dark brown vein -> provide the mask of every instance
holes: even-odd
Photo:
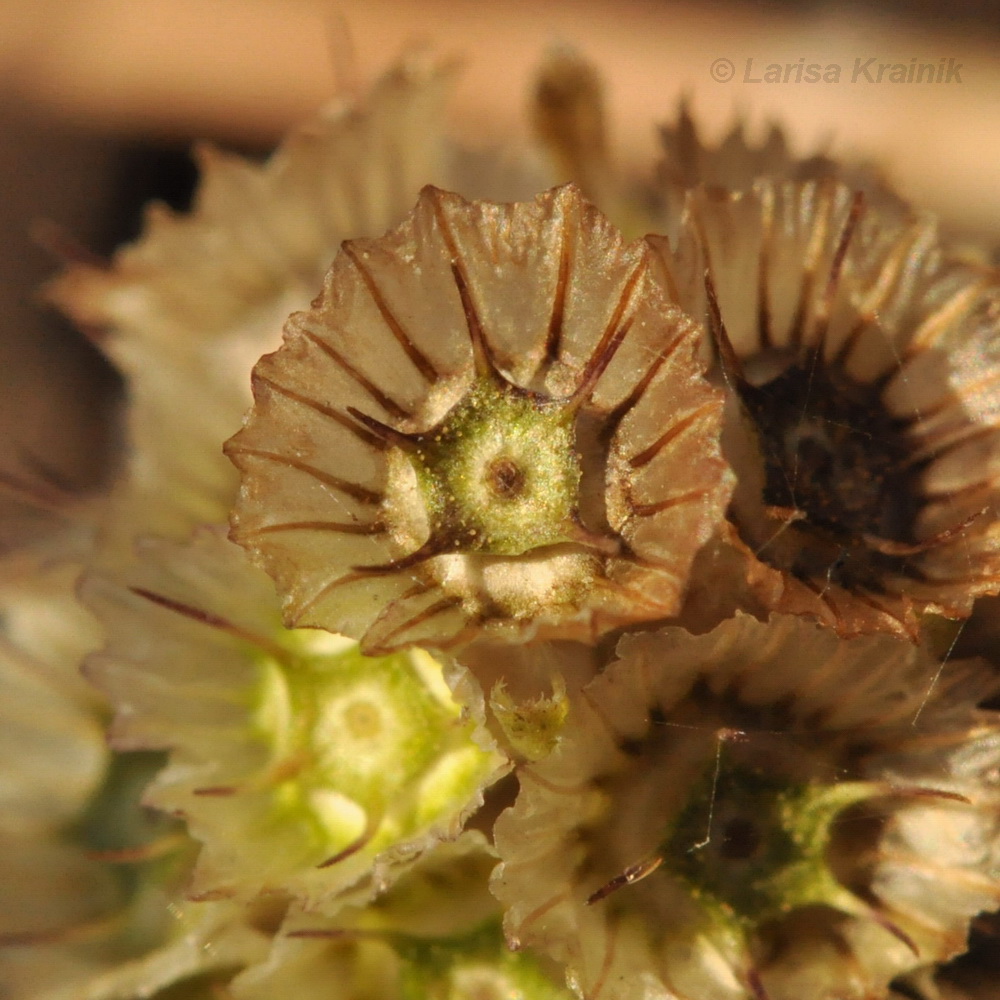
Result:
[[[378,649],[386,648],[386,644],[392,641],[398,636],[421,625],[435,617],[460,605],[460,599],[452,597],[441,599],[416,614],[391,630],[379,639]]]
[[[633,514],[638,517],[645,517],[652,516],[677,506],[700,501],[711,495],[711,488],[692,491],[649,504],[631,503],[631,509]]]
[[[275,462],[301,472],[363,504],[374,505],[380,504],[384,498],[382,494],[332,475],[316,467],[284,454],[274,453],[259,449],[236,446],[227,450],[229,455],[245,455]]]
[[[300,329],[300,333],[318,348],[337,365],[341,368],[379,405],[389,413],[398,419],[409,417],[413,415],[388,396],[366,376],[351,364],[333,347],[314,333],[306,329]]]
[[[394,428],[359,410],[352,406],[346,408],[348,414],[361,424],[372,434],[377,437],[384,446],[395,446],[411,452],[417,449],[418,445],[416,440],[411,436]]]
[[[822,202],[824,212],[813,226],[806,249],[802,280],[799,297],[790,330],[790,346],[797,347],[802,344],[805,324],[812,295],[815,285],[819,261],[828,231],[833,205],[833,200],[828,187]]]
[[[624,284],[612,315],[582,374],[581,379],[570,400],[581,406],[590,397],[597,382],[609,366],[630,328],[634,319],[634,315],[625,318],[625,314],[631,303],[635,290],[645,275],[648,267],[648,260],[644,257],[629,275]]]
[[[281,395],[311,409],[334,422],[351,433],[367,445],[379,451],[385,450],[386,444],[384,440],[368,431],[346,415],[321,402],[303,395],[276,382],[265,376],[258,374],[254,376],[254,382],[262,384]]]
[[[680,419],[655,441],[642,451],[632,457],[629,461],[631,468],[636,469],[646,465],[664,448],[673,442],[693,426],[703,417],[713,411],[717,404],[713,401],[704,404]]]
[[[502,377],[494,360],[472,297],[466,273],[461,263],[456,258],[450,263],[454,282],[458,291],[464,314],[472,351],[474,368],[479,377],[494,380]]]
[[[247,630],[222,617],[141,587],[128,587],[130,592],[161,607],[198,623],[222,632],[240,640],[248,642],[265,651],[282,663],[287,663],[290,658],[289,652],[268,638]]]
[[[371,536],[385,533],[386,529],[382,523],[377,521],[367,524],[356,522],[339,522],[316,520],[306,520],[276,523],[250,528],[240,528],[240,537],[249,537],[301,530],[326,531],[346,534]]]
[[[733,391],[747,384],[742,364],[730,339],[722,316],[710,263],[705,268],[704,279],[709,321],[709,331],[713,339],[723,376]]]
[[[386,575],[405,570],[426,561],[451,549],[452,545],[448,540],[431,537],[420,547],[408,555],[395,559],[383,564],[364,566],[354,566],[350,569],[372,576]]]
[[[433,199],[433,208],[439,228],[450,258],[450,265],[454,283],[459,295],[471,344],[475,371],[482,378],[497,379],[506,382],[496,363],[472,297],[468,275],[450,222],[439,199]]]
[[[669,360],[679,347],[687,339],[688,333],[685,331],[679,334],[658,353],[653,363],[635,386],[629,395],[608,414],[602,430],[606,440],[610,440],[627,413],[633,409],[648,390],[651,384],[665,363]]]
[[[757,311],[759,352],[764,352],[773,346],[773,339],[770,307],[769,278],[773,239],[774,215],[774,190],[768,186],[766,196],[762,197],[762,231],[761,248],[758,263],[758,307]]]
[[[561,235],[560,254],[558,274],[553,296],[553,302],[545,344],[544,366],[549,369],[559,358],[561,351],[566,298],[570,275],[572,238],[575,234],[568,219],[564,219]]]
[[[859,191],[854,193],[849,211],[844,223],[831,263],[815,340],[817,353],[822,356],[832,314],[834,302],[852,238],[855,233],[865,207],[864,193]]]
[[[383,320],[406,355],[428,383],[434,384],[440,376],[433,363],[417,347],[401,323],[390,309],[381,290],[370,273],[362,263],[354,246],[348,241],[343,247],[345,253],[351,260],[364,283]]]

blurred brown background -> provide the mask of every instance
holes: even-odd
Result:
[[[771,2],[762,5],[671,3],[660,0],[509,0],[501,3],[461,0],[3,0],[0,9],[0,363],[0,471],[23,470],[43,459],[70,482],[86,488],[100,479],[118,387],[95,350],[38,304],[35,290],[57,265],[28,235],[39,220],[53,221],[94,252],[105,255],[138,232],[140,205],[153,196],[183,207],[195,179],[185,151],[199,137],[262,154],[284,131],[350,83],[351,65],[367,80],[415,39],[465,57],[466,66],[452,107],[455,132],[476,143],[523,134],[524,106],[533,71],[548,44],[568,41],[593,59],[605,75],[618,160],[650,169],[655,152],[654,123],[671,115],[681,92],[689,92],[709,134],[718,134],[736,109],[746,109],[755,123],[780,118],[800,151],[828,143],[835,152],[880,161],[905,195],[942,213],[956,229],[1000,243],[1000,6],[963,0],[940,6]],[[856,59],[876,63],[960,63],[959,79],[935,84],[850,82]],[[753,83],[743,77],[760,78],[767,63],[795,63],[841,66],[840,83]],[[730,60],[734,77],[719,83],[710,73],[717,60]]]

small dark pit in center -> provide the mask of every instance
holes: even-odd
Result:
[[[486,475],[488,484],[493,493],[500,499],[516,499],[523,491],[525,486],[526,478],[521,468],[509,458],[499,458],[491,462],[487,468]]]

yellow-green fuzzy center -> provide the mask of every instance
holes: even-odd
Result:
[[[364,657],[353,641],[317,633],[287,633],[297,639],[295,668],[265,659],[255,718],[258,734],[270,748],[274,808],[272,821],[295,821],[303,830],[310,829],[324,852],[344,848],[374,823],[387,836],[408,835],[436,819],[462,811],[493,766],[492,758],[473,743],[470,729],[442,679],[440,665],[420,649],[381,657]]]
[[[541,402],[514,388],[484,379],[475,385],[439,426],[419,436],[412,458],[436,537],[447,539],[457,547],[497,555],[518,555],[539,547],[571,540],[581,472],[574,437],[574,413],[564,404]]]

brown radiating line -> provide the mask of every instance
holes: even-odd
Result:
[[[561,351],[566,298],[568,288],[571,262],[571,237],[575,235],[572,231],[568,219],[564,219],[561,235],[559,266],[553,300],[553,304],[545,344],[545,365],[550,368],[559,358]]]
[[[521,930],[542,917],[560,903],[566,901],[569,894],[565,891],[557,894],[546,901],[527,914],[520,922],[520,928]]]
[[[369,814],[364,828],[360,835],[352,841],[341,850],[316,866],[321,869],[331,867],[343,861],[357,853],[370,843],[378,829],[382,817],[376,819],[373,815]]]
[[[823,311],[819,319],[816,343],[816,349],[821,361],[824,353],[824,348],[837,290],[846,260],[850,244],[865,208],[865,199],[863,191],[857,191],[853,195],[849,211],[844,223],[831,263],[826,287],[823,298]]]
[[[165,596],[142,587],[131,586],[127,589],[132,593],[170,611],[203,625],[223,632],[233,637],[250,643],[267,652],[280,662],[288,662],[290,653],[269,639],[244,629],[222,617]]]
[[[481,378],[498,379],[506,382],[499,370],[489,345],[471,294],[470,284],[454,233],[439,198],[434,198],[433,203],[434,213],[450,258],[450,266],[453,279],[461,301],[471,344],[475,371]]]
[[[756,968],[752,966],[746,970],[746,981],[752,992],[755,1000],[770,1000],[770,996],[767,992],[761,979],[760,974]]]
[[[210,902],[231,899],[237,896],[237,890],[232,887],[224,886],[219,888],[211,889],[199,892],[189,892],[185,897],[192,902]]]
[[[352,567],[352,571],[325,583],[316,593],[302,604],[296,607],[294,611],[296,618],[301,618],[306,611],[313,607],[340,586],[345,586],[366,579],[373,574],[368,573],[363,567]]]
[[[879,323],[874,312],[864,311],[856,319],[853,326],[841,342],[829,364],[838,366],[845,368],[850,355],[857,346],[863,333],[867,330],[872,323]]]
[[[794,347],[799,347],[802,343],[808,307],[816,281],[818,264],[824,243],[828,232],[833,205],[833,200],[828,185],[823,185],[821,189],[823,194],[822,203],[824,210],[817,223],[813,225],[805,254],[805,263],[799,297],[790,330],[790,344]]]
[[[773,346],[770,306],[769,271],[773,247],[774,207],[774,191],[770,185],[763,189],[768,192],[763,206],[761,251],[758,262],[758,308],[757,310],[759,351],[764,352]]]
[[[716,403],[712,401],[704,404],[680,419],[654,442],[629,460],[630,465],[634,470],[647,464],[664,448],[670,444],[692,427],[704,416],[716,408]]]
[[[630,328],[635,315],[624,318],[636,288],[645,275],[648,268],[648,260],[645,256],[626,279],[612,315],[582,374],[580,382],[570,398],[579,405],[586,401],[598,381],[613,359]]]
[[[680,293],[673,273],[668,263],[668,257],[671,253],[668,242],[665,237],[655,238],[655,243],[647,236],[648,244],[656,254],[660,265],[660,275],[666,284],[670,302],[679,306],[681,299]],[[665,255],[661,247],[665,241],[668,248]]]
[[[251,537],[288,531],[304,530],[327,531],[346,534],[371,536],[386,533],[385,525],[378,521],[369,524],[350,522],[339,522],[316,520],[305,520],[274,523],[252,528],[240,528],[240,537]]]
[[[876,908],[872,907],[870,914],[873,920],[905,945],[912,953],[915,957],[920,958],[920,953],[918,948],[913,939],[901,928]]]
[[[347,495],[361,503],[372,505],[380,504],[385,499],[383,495],[354,483],[342,479],[290,456],[258,449],[237,446],[228,449],[228,455],[241,454],[272,461],[300,471],[321,483]]]
[[[343,245],[343,249],[356,268],[380,314],[396,340],[411,361],[427,382],[433,384],[438,380],[439,374],[432,362],[421,352],[407,333],[404,327],[392,312],[374,278],[362,263],[353,245],[349,241]]]
[[[704,279],[709,318],[709,331],[713,339],[724,377],[734,391],[747,384],[742,364],[729,337],[722,315],[710,266],[706,266]]]
[[[462,305],[470,340],[476,374],[481,378],[496,379],[499,375],[499,370],[493,358],[472,297],[467,278],[462,264],[455,258],[451,263],[451,271]]]
[[[952,801],[971,806],[975,803],[966,796],[959,793],[947,790],[917,786],[898,786],[890,783],[886,785],[886,794],[893,797],[924,797]]]
[[[585,371],[583,378],[571,397],[574,405],[580,406],[591,396],[597,382],[610,364],[629,331],[634,318],[629,317],[617,329],[611,339],[601,345],[601,350],[599,354],[593,356]]]
[[[383,564],[368,566],[354,566],[350,568],[357,572],[373,576],[386,575],[410,568],[449,550],[449,541],[432,537],[416,550],[408,555]]]
[[[461,604],[461,600],[457,598],[449,598],[445,597],[436,602],[388,632],[380,640],[379,647],[384,648],[386,643],[391,641],[397,636],[424,623],[432,618]]]
[[[734,391],[747,383],[742,365],[730,339],[722,316],[712,270],[712,263],[710,245],[700,212],[693,211],[695,203],[692,199],[691,221],[695,228],[703,250],[704,260],[704,272],[703,276],[708,316],[708,328],[725,380]]]
[[[641,399],[663,366],[687,338],[689,332],[685,331],[679,334],[658,353],[653,363],[634,387],[629,395],[610,412],[605,421],[603,432],[609,440],[624,417]]]
[[[701,489],[661,500],[655,503],[645,504],[631,503],[631,509],[633,514],[638,517],[645,517],[652,516],[674,507],[702,500],[711,493],[712,489]]]
[[[352,365],[334,348],[308,329],[300,329],[300,333],[323,352],[328,357],[341,368],[373,399],[384,409],[397,419],[410,417],[412,414],[384,393],[371,380]]]
[[[354,435],[367,445],[379,451],[386,449],[386,444],[384,440],[364,428],[344,414],[321,402],[305,396],[278,383],[264,376],[258,374],[254,376],[254,381],[265,385],[277,393],[303,405],[326,417]]]
[[[958,524],[943,530],[932,536],[917,543],[902,543],[891,540],[868,536],[864,536],[864,541],[869,547],[882,554],[892,556],[904,556],[920,554],[938,545],[944,544],[957,536],[976,520],[985,514],[989,508],[985,507],[970,515]]]
[[[395,446],[412,453],[419,447],[415,438],[384,423],[352,406],[348,406],[346,410],[347,414],[380,440],[384,446]]]
[[[237,794],[238,790],[236,786],[207,786],[193,789],[191,794],[201,797],[229,797]]]

